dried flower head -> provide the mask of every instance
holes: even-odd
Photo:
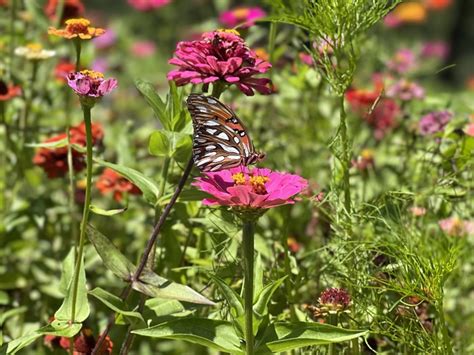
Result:
[[[110,168],[106,168],[101,175],[97,181],[96,186],[103,196],[107,194],[112,191],[114,199],[118,202],[122,200],[124,196],[129,194],[136,195],[142,194],[138,187],[124,177],[119,174]]]
[[[30,43],[24,46],[17,47],[14,51],[16,55],[23,57],[29,60],[36,61],[48,59],[56,55],[56,51],[52,50],[47,50],[43,49],[42,45],[38,43]]]
[[[313,313],[313,318],[325,317],[331,314],[349,313],[349,308],[351,304],[351,298],[349,294],[346,289],[340,288],[326,288],[321,294],[319,298],[316,306],[310,306],[306,307]]]
[[[90,21],[84,18],[75,18],[73,19],[68,19],[65,23],[66,25],[64,29],[58,29],[51,27],[48,30],[48,34],[57,36],[62,37],[68,39],[76,39],[87,40],[99,36],[107,32],[101,28],[90,27]]]
[[[175,57],[169,60],[170,64],[178,66],[178,69],[173,70],[168,73],[168,79],[175,81],[178,86],[189,84],[204,84],[220,82],[226,85],[235,85],[245,94],[251,96],[255,90],[263,94],[272,94],[271,81],[265,78],[255,78],[256,75],[267,72],[271,68],[271,64],[257,56],[255,52],[250,49],[236,31],[220,30],[202,34],[201,40],[179,42],[175,52]]]

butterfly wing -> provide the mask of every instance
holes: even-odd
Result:
[[[251,157],[255,155],[254,147],[247,133],[244,125],[231,109],[217,100],[216,98],[203,95],[191,94],[187,100],[187,105],[192,117],[194,130],[193,141],[193,154],[196,166],[203,171],[216,171],[237,166],[244,164]]]

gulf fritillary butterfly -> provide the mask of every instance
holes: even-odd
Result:
[[[244,125],[234,112],[227,106],[222,103],[215,97],[198,94],[191,94],[187,99],[187,105],[191,115],[194,129],[193,142],[193,158],[196,166],[202,171],[209,171],[213,172],[238,166],[254,164],[264,158],[266,154],[256,152]]]

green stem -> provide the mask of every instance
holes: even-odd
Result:
[[[36,61],[32,61],[32,69],[30,81],[29,86],[30,84],[30,90],[29,94],[26,99],[24,112],[23,117],[23,122],[21,127],[21,131],[23,136],[22,144],[27,142],[29,138],[29,134],[26,132],[29,132],[28,125],[29,117],[31,110],[32,102],[35,96],[36,96],[35,83],[37,76],[39,62],[35,60]]]
[[[79,39],[75,39],[74,42],[75,49],[76,55],[75,70],[76,72],[80,71],[80,67],[81,51],[81,40]]]
[[[270,63],[274,63],[275,59],[275,47],[277,28],[277,24],[278,23],[272,22],[270,26],[269,37],[269,46],[268,44],[269,59]],[[273,70],[270,70],[270,79],[272,79],[273,74]]]
[[[9,29],[10,34],[9,59],[9,71],[8,75],[10,80],[12,79],[13,63],[14,52],[15,44],[15,30],[14,25],[15,27],[16,7],[16,0],[10,0],[10,8]]]
[[[253,221],[246,221],[243,225],[242,243],[243,251],[244,284],[244,297],[245,319],[245,333],[246,355],[253,355],[254,353],[253,319],[253,297],[254,279],[253,281],[254,274],[253,270],[254,266],[254,228],[255,226]]]
[[[67,135],[67,154],[68,174],[69,190],[68,188],[69,198],[69,210],[71,221],[71,234],[73,242],[77,247],[79,242],[78,237],[76,225],[75,191],[75,187],[74,182],[75,182],[72,149],[70,129],[71,129],[71,122],[69,112],[69,92],[64,90],[64,104],[65,112],[67,116],[67,127],[66,131]]]
[[[341,161],[343,170],[343,180],[344,202],[344,206],[347,213],[351,213],[351,205],[350,182],[349,174],[350,164],[350,159],[351,155],[349,149],[349,144],[347,132],[346,115],[344,104],[344,95],[340,95],[340,124],[339,129],[341,141],[342,153]]]
[[[439,315],[440,323],[442,330],[443,343],[444,351],[445,354],[453,354],[453,348],[452,350],[451,340],[448,333],[448,329],[445,318],[443,300],[441,296],[441,298],[437,303],[437,311]]]
[[[86,232],[89,214],[89,208],[91,197],[92,169],[92,140],[91,117],[91,107],[89,107],[82,105],[86,130],[86,150],[87,148],[86,157],[86,183],[85,200],[83,208],[83,215],[80,228],[79,246],[77,253],[76,264],[74,273],[73,286],[71,319],[71,323],[74,323],[75,319],[75,315],[77,298],[79,274],[83,256]]]

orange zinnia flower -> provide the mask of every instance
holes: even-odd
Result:
[[[395,8],[392,13],[396,18],[402,22],[407,23],[420,23],[426,20],[427,14],[426,8],[423,4],[416,2],[405,2],[407,3],[402,3]]]
[[[65,22],[66,26],[64,29],[58,29],[51,27],[48,30],[48,34],[62,37],[68,39],[79,38],[84,40],[99,36],[105,33],[105,30],[101,28],[90,27],[90,21],[86,19],[82,18],[76,19],[70,19]]]

